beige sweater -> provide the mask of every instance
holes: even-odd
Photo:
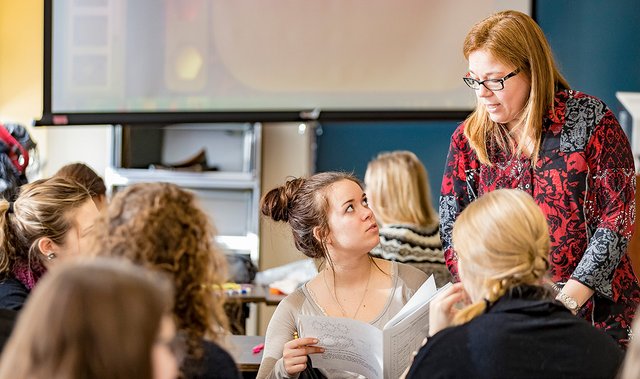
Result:
[[[264,353],[257,379],[271,378],[297,378],[297,376],[288,376],[284,368],[282,356],[284,344],[292,339],[293,334],[297,331],[296,325],[300,315],[324,315],[323,311],[310,295],[305,284],[283,300],[278,306],[267,328]],[[392,289],[386,304],[381,312],[370,324],[380,329],[397,313],[424,282],[427,278],[425,273],[409,265],[393,262],[391,270],[392,276]],[[340,377],[350,377],[348,374]]]

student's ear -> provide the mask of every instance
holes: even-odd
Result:
[[[323,242],[326,244],[330,244],[331,242],[330,238],[328,236],[324,237],[322,235],[321,230],[319,226],[315,226],[317,227],[314,227],[313,232],[314,237],[317,241],[322,243]]]
[[[58,245],[54,243],[51,239],[47,237],[43,237],[38,240],[38,247],[41,253],[42,254],[50,260],[49,256],[53,253],[55,257],[55,255],[58,250]]]

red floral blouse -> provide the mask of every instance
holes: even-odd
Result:
[[[459,213],[472,201],[486,192],[501,188],[518,188],[531,194],[546,216],[551,235],[550,272],[553,281],[563,283],[572,278],[591,288],[598,294],[615,302],[626,291],[625,302],[630,308],[638,303],[638,286],[626,249],[632,235],[635,219],[635,175],[633,158],[628,140],[611,111],[598,99],[574,90],[562,90],[555,95],[554,108],[543,121],[542,140],[539,157],[533,168],[527,157],[515,158],[496,147],[489,146],[489,156],[494,166],[480,164],[464,133],[464,123],[453,134],[442,184],[440,204],[441,232],[446,263],[453,275],[457,277],[457,259],[451,240],[453,225]]]

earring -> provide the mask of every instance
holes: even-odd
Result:
[[[55,259],[56,258],[56,254],[52,252],[51,252],[46,256],[47,258],[47,260],[51,261]]]

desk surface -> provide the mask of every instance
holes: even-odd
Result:
[[[230,338],[231,345],[230,352],[235,360],[240,372],[257,372],[261,362],[263,354],[262,350],[255,355],[252,351],[254,347],[262,343],[263,344],[265,340],[264,336],[231,335]]]
[[[277,305],[287,295],[275,295],[270,293],[268,287],[255,285],[249,285],[243,284],[242,287],[249,290],[245,293],[234,293],[227,296],[227,301],[235,301],[243,303],[265,303],[268,305]]]

